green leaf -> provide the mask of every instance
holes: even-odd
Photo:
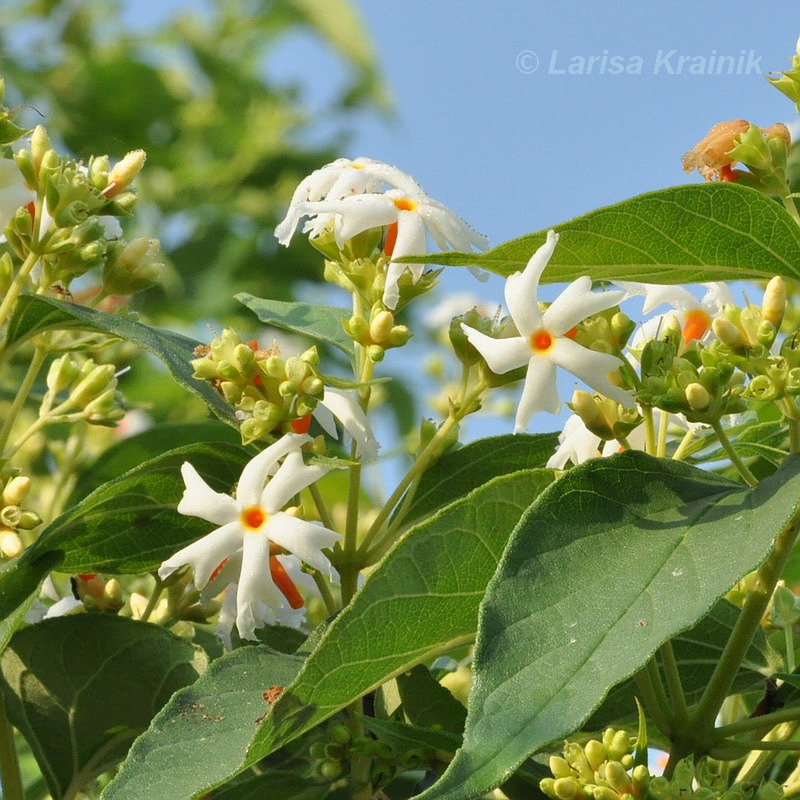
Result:
[[[351,313],[348,309],[322,305],[315,305],[297,302],[288,302],[259,298],[247,293],[239,293],[234,297],[257,315],[260,322],[336,347],[352,359],[354,355],[353,340],[345,333],[342,323],[350,319]]]
[[[5,564],[0,571],[0,651],[12,635],[20,619],[20,613],[24,616],[24,609],[29,606],[47,574],[53,569],[57,567],[63,558],[63,554],[56,552],[44,552],[34,556],[29,550],[16,560]]]
[[[323,800],[330,792],[330,784],[319,784],[290,771],[266,769],[257,774],[224,787],[214,792],[212,800],[264,800],[264,798],[274,798],[278,800]]]
[[[22,295],[18,300],[8,327],[6,346],[10,348],[20,344],[38,333],[48,330],[74,330],[95,331],[133,342],[163,362],[178,383],[203,399],[214,414],[224,422],[238,428],[233,409],[210,383],[192,378],[193,370],[189,361],[196,357],[193,350],[202,343],[174,332],[150,327],[120,315],[112,315],[83,306],[37,295]]]
[[[178,514],[175,508],[185,490],[180,470],[183,461],[189,461],[213,489],[228,492],[250,456],[242,447],[222,443],[182,446],[146,462],[98,488],[77,505],[53,521],[23,556],[27,560],[49,552],[61,552],[64,556],[59,568],[66,572],[85,572],[140,573],[152,570],[184,546],[209,532],[210,522]]]
[[[413,724],[424,727],[436,725],[442,729],[459,735],[463,733],[466,716],[466,709],[446,688],[436,681],[427,667],[419,664],[407,672],[397,676],[398,689],[401,697],[404,715]]]
[[[284,692],[259,730],[248,754],[248,764],[279,748],[367,692],[418,663],[472,640],[476,627],[478,605],[507,540],[522,512],[553,478],[550,470],[527,470],[494,479],[412,529],[404,536],[375,570],[347,608],[336,617],[308,659],[296,681]]]
[[[687,465],[630,451],[609,458],[595,459],[571,470],[542,494],[519,523],[485,596],[473,664],[475,676],[463,746],[438,784],[420,796],[426,800],[467,800],[499,784],[529,753],[578,729],[612,686],[634,673],[663,642],[695,624],[730,587],[765,558],[773,541],[800,504],[800,458],[791,458],[784,468],[752,489]]]
[[[587,274],[594,280],[626,280],[668,284],[709,281],[758,280],[778,275],[797,280],[800,276],[800,228],[778,203],[753,189],[729,183],[711,183],[675,187],[644,194],[550,227],[562,235],[542,278],[542,282],[567,282]],[[484,253],[437,253],[400,260],[449,265],[475,265],[504,276],[523,269],[536,249],[545,241],[547,229],[506,242]]]
[[[240,649],[213,661],[205,675],[192,685],[177,693],[154,719],[150,729],[137,740],[120,772],[102,794],[102,800],[139,800],[148,797],[178,800],[197,797],[240,771],[246,750],[268,708],[263,692],[272,685],[286,686],[292,681],[302,662],[300,657],[276,653],[266,647],[257,645]]]
[[[495,477],[520,470],[542,467],[553,454],[558,444],[558,433],[546,434],[512,434],[483,438],[446,454],[430,469],[426,472],[407,514],[406,520],[415,520],[426,516],[436,509],[461,497]]]
[[[91,492],[144,462],[162,455],[169,450],[195,443],[224,442],[234,446],[241,442],[239,434],[230,427],[212,419],[192,422],[170,423],[160,423],[137,434],[120,440],[106,450],[87,468],[81,472],[66,507],[71,507]]]
[[[696,625],[674,637],[672,645],[687,703],[691,705],[699,700],[722,653],[739,615],[739,608],[723,598]],[[783,665],[781,655],[770,646],[765,630],[760,629],[754,637],[732,687],[732,692],[743,693],[763,689],[765,676],[775,673]],[[592,715],[587,723],[587,729],[598,730],[609,724],[635,720],[637,715],[635,698],[638,694],[634,681],[626,680],[611,689],[603,702]]]
[[[0,667],[9,719],[24,735],[36,757],[54,800],[68,795],[123,759],[133,739],[142,732],[173,692],[194,681],[205,666],[205,657],[189,643],[159,627],[119,617],[94,614],[55,618],[17,632],[0,659]]]

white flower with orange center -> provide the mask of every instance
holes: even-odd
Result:
[[[257,626],[273,620],[268,609],[299,608],[303,603],[302,598],[277,556],[287,551],[321,572],[330,570],[330,562],[323,550],[333,547],[340,536],[320,525],[291,516],[283,510],[294,496],[324,475],[330,467],[304,464],[300,447],[312,438],[301,434],[287,434],[255,457],[243,469],[234,497],[213,491],[189,462],[182,464],[182,474],[186,488],[177,509],[180,514],[199,517],[220,526],[206,536],[181,550],[161,565],[158,575],[163,579],[183,565],[191,565],[194,571],[194,582],[199,590],[219,576],[229,563],[241,565],[238,574],[228,579],[236,584],[237,629],[242,637],[254,639]]]
[[[644,296],[643,313],[647,314],[664,304],[672,306],[681,327],[684,344],[688,346],[694,340],[703,341],[709,337],[713,320],[721,315],[726,304],[733,304],[733,297],[726,283],[720,282],[713,282],[702,284],[706,289],[704,296],[700,299],[682,285],[663,285],[622,281],[615,281],[613,283],[626,291],[626,299],[638,295]],[[649,320],[644,324],[633,343],[634,347],[648,339],[656,337],[664,315]]]
[[[557,367],[563,368],[596,390],[628,407],[633,407],[632,394],[612,383],[608,376],[620,368],[621,360],[614,355],[590,350],[572,340],[572,331],[578,323],[592,315],[617,305],[624,296],[623,292],[592,292],[590,278],[582,277],[572,282],[544,312],[540,311],[537,297],[540,278],[558,242],[558,235],[551,229],[545,242],[533,255],[524,270],[508,277],[505,287],[505,298],[512,319],[520,336],[496,340],[462,323],[462,329],[472,345],[477,349],[493,372],[503,374],[527,364],[528,369],[515,423],[515,432],[524,431],[537,411],[559,412],[561,403],[556,384]]]

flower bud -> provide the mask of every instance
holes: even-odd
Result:
[[[31,485],[31,479],[26,476],[17,476],[10,479],[6,485],[2,493],[2,501],[3,505],[20,505],[28,495]]]
[[[573,777],[573,773],[572,769],[565,759],[559,756],[554,755],[549,757],[549,767],[551,772],[555,778]]]
[[[381,345],[385,344],[394,325],[394,316],[391,311],[383,310],[373,316],[369,326],[369,332],[372,343]]]
[[[785,283],[781,276],[775,276],[769,281],[765,290],[762,304],[761,315],[763,319],[771,323],[776,329],[780,328],[786,308],[786,300],[787,300]]]
[[[86,370],[85,375],[72,389],[69,395],[69,402],[76,407],[82,408],[89,402],[104,393],[111,383],[116,383],[114,376],[115,368],[113,364],[96,365],[89,361],[84,366],[81,371]]]
[[[34,174],[38,174],[44,157],[47,152],[52,150],[50,139],[44,127],[37,124],[32,133],[30,147],[31,157]]]
[[[393,327],[389,335],[387,345],[390,347],[399,347],[404,345],[408,342],[412,335],[408,327],[404,325],[399,325]]]
[[[631,792],[633,788],[630,778],[625,769],[618,761],[608,761],[605,765],[604,777],[607,783],[616,791],[621,794]]]
[[[127,153],[111,170],[108,176],[108,185],[104,192],[105,196],[110,198],[115,196],[129,185],[141,170],[146,160],[146,154],[144,150],[139,149]]]
[[[707,181],[722,178],[725,168],[729,169],[734,161],[728,154],[734,147],[739,137],[751,128],[751,124],[745,120],[740,119],[717,123],[710,129],[706,136],[689,151],[682,156],[682,165],[685,172],[691,172],[696,168]]]
[[[107,424],[121,419],[126,413],[120,402],[121,394],[111,387],[94,399],[87,403],[83,410],[83,417],[89,424]]]
[[[376,363],[384,360],[385,352],[384,348],[376,344],[367,346],[367,355],[370,360]]]
[[[592,739],[587,742],[584,746],[584,751],[587,759],[593,770],[597,771],[600,766],[607,758],[607,753],[604,745],[600,741]]]
[[[42,524],[42,519],[35,511],[27,510],[23,510],[18,520],[17,528],[24,530],[30,530]]]
[[[556,778],[552,786],[554,796],[559,800],[578,800],[584,796],[582,789],[578,781],[573,777]]]
[[[24,545],[19,535],[14,531],[4,527],[0,527],[0,552],[4,556],[10,558],[14,558],[20,555],[24,549]]]
[[[731,348],[740,348],[746,346],[747,343],[738,327],[731,321],[723,317],[717,317],[712,322],[712,330],[719,340]]]
[[[94,156],[90,160],[88,169],[90,181],[94,187],[102,192],[108,186],[109,178],[108,174],[110,165],[108,155]]]
[[[103,272],[103,289],[107,294],[131,295],[148,288],[156,284],[164,266],[164,262],[160,252],[160,240],[143,237],[137,237],[112,259],[106,262]]]
[[[774,625],[781,628],[792,627],[800,618],[800,608],[797,603],[795,596],[791,590],[783,584],[776,587],[772,600],[771,616],[771,620]]]
[[[686,401],[690,408],[695,411],[704,411],[708,409],[711,404],[711,397],[708,391],[701,383],[695,382],[688,384],[685,389],[685,393]]]

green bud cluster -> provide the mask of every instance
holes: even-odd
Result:
[[[690,422],[715,423],[723,416],[744,411],[744,375],[736,369],[724,353],[715,352],[714,347],[704,348],[695,341],[678,357],[678,344],[668,338],[648,341],[641,353],[641,365],[642,381],[636,397],[643,405],[659,408],[671,413],[683,413]]]
[[[791,136],[784,125],[778,123],[763,130],[755,125],[750,125],[748,129],[737,137],[735,146],[725,153],[734,161],[739,161],[750,169],[750,175],[740,172],[736,182],[741,182],[770,194],[784,196],[789,193],[786,169],[788,154],[791,147]]]
[[[581,419],[588,430],[602,439],[608,441],[626,438],[642,422],[642,418],[636,409],[626,409],[615,401],[599,394],[591,394],[582,390],[575,390],[571,401],[568,405]]]
[[[791,101],[795,103],[798,113],[800,113],[800,41],[798,41],[796,51],[792,58],[791,69],[780,73],[780,77],[767,77],[767,80],[776,88],[788,97]]]
[[[309,755],[311,762],[312,777],[321,782],[330,782],[340,777],[344,771],[344,767],[349,758],[352,741],[352,736],[348,727],[342,723],[336,723],[328,727],[324,737],[313,742],[309,748]]]
[[[565,742],[563,756],[551,756],[549,764],[553,777],[542,779],[539,785],[542,792],[554,800],[635,800],[646,797],[651,776],[645,764],[635,765],[632,750],[632,740],[626,731],[608,728],[603,732],[601,740],[591,739],[583,745],[572,742]]]
[[[41,524],[42,519],[35,511],[22,509],[22,505],[30,491],[31,480],[28,476],[16,475],[7,480],[0,496],[0,555],[7,557],[16,557],[23,551],[25,544],[19,532],[30,530]]]
[[[42,401],[40,416],[52,418],[52,422],[75,421],[82,419],[90,424],[111,425],[123,417],[125,412],[118,390],[114,364],[96,364],[91,358],[79,364],[70,354],[64,354],[51,363],[46,380],[48,389]],[[58,404],[57,396],[65,390],[68,396]]]
[[[385,308],[382,303],[376,303],[373,307],[368,321],[364,316],[356,314],[343,323],[344,330],[353,340],[366,348],[368,356],[374,363],[383,360],[386,349],[402,346],[408,342],[412,335],[406,325],[395,325],[395,317],[393,313]]]
[[[780,785],[772,781],[762,780],[757,785],[738,782],[726,788],[724,779],[707,767],[704,760],[697,769],[691,756],[678,762],[671,778],[658,776],[651,779],[649,787],[649,796],[655,800],[782,800],[784,792]]]
[[[233,329],[227,329],[209,345],[198,348],[195,352],[199,357],[191,362],[194,369],[194,377],[212,382],[228,403],[234,407],[241,422],[240,431],[244,443],[268,439],[278,426],[303,419],[313,412],[324,391],[324,383],[317,370],[319,359],[316,348],[312,347],[299,356],[282,359],[277,348],[259,349],[256,342],[244,343]]]
[[[612,354],[620,353],[626,346],[637,324],[617,308],[612,308],[588,317],[577,325],[575,330],[574,341],[589,349]]]
[[[122,240],[108,243],[107,256],[103,267],[102,288],[104,294],[131,295],[155,285],[164,267],[164,260],[160,250],[159,240],[145,237],[138,237],[129,242]]]

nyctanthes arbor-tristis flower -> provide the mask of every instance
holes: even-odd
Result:
[[[580,322],[590,316],[618,304],[625,294],[619,291],[597,293],[592,291],[590,278],[582,277],[572,282],[544,312],[540,310],[537,297],[540,278],[558,242],[558,234],[550,230],[545,243],[533,254],[524,270],[513,274],[506,281],[505,298],[512,319],[520,335],[497,340],[463,324],[462,328],[472,345],[477,349],[493,372],[503,374],[527,364],[528,369],[515,423],[515,432],[525,430],[536,411],[559,412],[561,403],[556,384],[557,366],[565,369],[593,388],[628,407],[633,407],[632,394],[612,383],[607,376],[619,368],[621,361],[616,356],[587,349],[570,338],[570,332]]]
[[[203,538],[181,550],[161,565],[158,576],[164,578],[183,565],[193,566],[195,584],[200,590],[225,567],[226,562],[241,559],[241,572],[230,580],[236,583],[236,624],[242,638],[255,638],[255,629],[277,617],[270,609],[297,606],[297,593],[293,584],[285,583],[289,576],[276,557],[279,553],[288,552],[320,571],[328,571],[331,564],[322,550],[333,547],[340,535],[317,524],[297,518],[283,511],[293,496],[317,480],[331,468],[325,466],[304,464],[300,447],[312,438],[302,434],[287,434],[252,459],[243,469],[234,497],[213,491],[190,463],[183,463],[182,473],[186,488],[178,507],[179,513],[204,519],[219,526]]]

